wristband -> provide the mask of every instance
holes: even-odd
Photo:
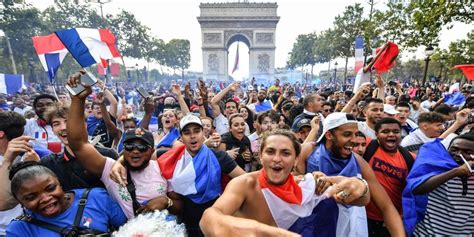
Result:
[[[369,186],[366,180],[362,178],[358,177],[356,178],[358,179],[362,182],[363,182],[365,186],[365,190],[361,197],[359,198],[362,198],[366,196],[368,194],[369,190]]]

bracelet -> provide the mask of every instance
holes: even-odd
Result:
[[[362,178],[358,177],[356,178],[363,182],[365,186],[365,190],[361,197],[359,198],[363,198],[364,197],[368,194],[369,190],[369,186],[366,180]]]
[[[171,207],[172,205],[173,207],[174,202],[173,204],[172,198],[171,200],[168,196],[167,198],[167,209]]]
[[[203,104],[196,104],[199,106],[203,106]]]

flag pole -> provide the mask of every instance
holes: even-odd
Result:
[[[50,83],[53,88],[53,93],[57,100],[59,101],[59,100],[56,90],[55,86],[52,79],[50,79]],[[52,69],[52,66],[50,70],[52,74],[52,78],[53,78],[55,77],[53,67]]]

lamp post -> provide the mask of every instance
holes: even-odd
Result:
[[[32,82],[36,82],[36,79],[34,69],[34,62],[32,57],[30,57],[28,61],[28,65],[30,70],[30,76],[29,81]]]
[[[334,78],[333,76],[334,80],[333,83],[336,84],[337,82],[337,68],[338,64],[339,63],[335,62],[334,67]]]
[[[425,52],[426,57],[425,60],[425,66],[423,78],[422,85],[423,87],[425,84],[427,75],[428,67],[430,59],[430,56],[434,53],[434,49],[432,45],[428,45],[430,46],[426,47]]]
[[[113,0],[88,0],[89,2],[98,3],[100,6],[101,17],[104,21],[103,10],[103,5],[111,2]]]
[[[442,75],[443,69],[446,57],[444,56],[443,55],[440,59],[440,70],[438,78],[438,82],[441,83],[442,81],[442,77],[441,79]]]
[[[135,66],[137,67],[135,67],[136,69],[137,79],[137,83],[139,83],[139,77],[140,79],[139,71],[138,62]]]

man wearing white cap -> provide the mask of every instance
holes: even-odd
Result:
[[[403,235],[403,225],[399,214],[391,202],[386,202],[389,198],[386,193],[377,181],[373,172],[368,165],[362,158],[355,155],[352,151],[356,134],[358,131],[358,121],[350,114],[337,112],[328,115],[323,123],[323,131],[316,143],[304,143],[301,154],[297,163],[296,172],[301,173],[319,171],[329,176],[341,176],[362,178],[362,176],[366,179],[371,190],[373,200],[382,211],[388,229],[393,236],[399,236]],[[321,219],[315,220],[315,223],[324,223],[324,225],[336,225],[336,233],[326,233],[337,236],[368,236],[366,213],[364,208],[330,203],[332,200],[323,200],[327,206],[338,205],[336,212],[328,209],[322,210]],[[324,226],[318,227],[324,229]]]
[[[159,157],[157,161],[162,172],[162,176],[168,181],[169,187],[174,192],[180,195],[183,205],[182,209],[184,214],[182,220],[186,227],[189,236],[203,236],[199,226],[199,222],[204,211],[213,204],[222,192],[221,185],[221,178],[222,174],[227,174],[232,178],[245,173],[225,152],[209,149],[204,143],[204,134],[201,120],[195,115],[189,114],[180,119],[180,126],[181,138],[184,145],[179,146],[168,151]],[[123,180],[123,176],[114,173],[114,180]]]
[[[384,111],[385,117],[393,117],[398,114],[400,113],[395,109],[395,107],[389,104],[385,104],[383,105],[384,107]]]

